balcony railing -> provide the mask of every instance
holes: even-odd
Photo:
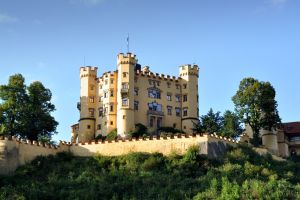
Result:
[[[148,115],[153,115],[164,116],[164,112],[161,111],[149,110],[147,112]]]
[[[128,93],[129,91],[129,89],[127,88],[121,88],[121,93]]]

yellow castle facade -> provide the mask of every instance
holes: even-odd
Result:
[[[112,72],[105,72],[99,78],[97,74],[98,67],[85,66],[80,68],[80,101],[78,104],[80,115],[79,123],[72,125],[72,142],[80,141],[89,141],[100,135],[106,136],[111,131],[117,128],[117,132],[119,136],[124,137],[131,131],[135,130],[135,124],[139,123],[145,125],[150,133],[156,133],[158,128],[163,127],[172,127],[188,133],[192,133],[193,123],[197,121],[199,116],[198,101],[198,77],[199,69],[197,65],[184,65],[179,67],[179,76],[177,77],[161,74],[151,72],[148,66],[141,68],[135,55],[131,53],[124,54],[120,53],[117,57],[117,70]]]

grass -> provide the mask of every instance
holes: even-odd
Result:
[[[300,199],[300,163],[291,161],[280,162],[272,160],[271,156],[260,156],[248,147],[242,146],[229,150],[224,157],[217,159],[209,159],[205,156],[197,154],[197,148],[190,148],[186,154],[181,156],[174,154],[167,156],[157,153],[153,154],[143,153],[132,153],[127,155],[114,157],[99,156],[91,157],[78,157],[65,153],[60,153],[55,156],[39,157],[31,163],[17,169],[14,175],[0,177],[0,199],[181,199],[296,199]]]

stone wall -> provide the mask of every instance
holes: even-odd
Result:
[[[30,162],[38,156],[43,156],[54,155],[58,153],[59,152],[65,151],[69,151],[69,146],[65,144],[65,145],[62,144],[58,147],[57,147],[50,145],[45,145],[41,143],[28,141],[22,140],[24,141],[20,141],[14,138],[0,138],[0,174],[8,174],[14,171],[18,166],[23,165],[29,162]]]
[[[233,140],[224,138],[214,135],[208,135],[206,134],[202,136],[198,135],[186,135],[170,137],[150,138],[143,139],[121,140],[109,142],[108,141],[102,142],[76,143],[72,144],[63,142],[57,147],[49,145],[45,145],[40,143],[27,141],[22,141],[12,138],[11,139],[7,138],[0,139],[0,174],[7,174],[12,172],[19,166],[29,162],[39,156],[55,155],[59,152],[70,152],[76,156],[91,156],[99,154],[109,156],[114,156],[123,155],[132,152],[146,152],[151,153],[158,152],[167,155],[174,153],[181,154],[185,153],[190,146],[195,145],[199,145],[199,153],[208,155],[210,157],[216,157],[224,153],[229,145],[234,146],[238,143]]]

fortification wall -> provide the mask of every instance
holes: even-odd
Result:
[[[20,141],[14,138],[0,138],[0,174],[8,174],[14,171],[19,166],[29,162],[36,158],[37,156],[41,156],[54,155],[59,152],[65,151],[69,151],[69,146],[67,145],[61,145],[57,147],[51,145],[39,143],[35,141],[34,142],[28,141]]]
[[[189,147],[193,145],[199,145],[199,152],[202,154],[206,154],[210,157],[215,157],[223,153],[229,144],[230,145],[234,146],[238,143],[236,141],[224,139],[220,137],[212,135],[202,135],[204,136],[196,135],[185,135],[181,136],[178,136],[162,138],[153,138],[126,140],[121,140],[109,142],[108,141],[102,142],[95,142],[74,144],[70,146],[70,152],[78,156],[92,156],[98,154],[109,156],[116,156],[130,153],[131,152],[144,152],[151,153],[158,152],[163,154],[168,155],[172,153],[182,154],[186,152]]]
[[[139,139],[113,141],[82,143],[72,144],[63,142],[57,147],[36,142],[26,141],[20,141],[14,138],[0,138],[0,174],[8,174],[13,172],[19,166],[29,162],[36,158],[38,156],[43,156],[54,155],[60,152],[70,152],[77,156],[85,156],[83,157],[93,156],[99,154],[107,156],[115,156],[127,154],[131,152],[146,152],[151,153],[158,152],[167,155],[174,153],[181,154],[185,153],[190,146],[195,145],[199,145],[199,153],[208,155],[210,157],[216,157],[224,153],[229,145],[234,146],[238,143],[233,140],[224,138],[214,135],[209,135],[205,134],[202,136],[198,135],[183,135],[181,136]]]

